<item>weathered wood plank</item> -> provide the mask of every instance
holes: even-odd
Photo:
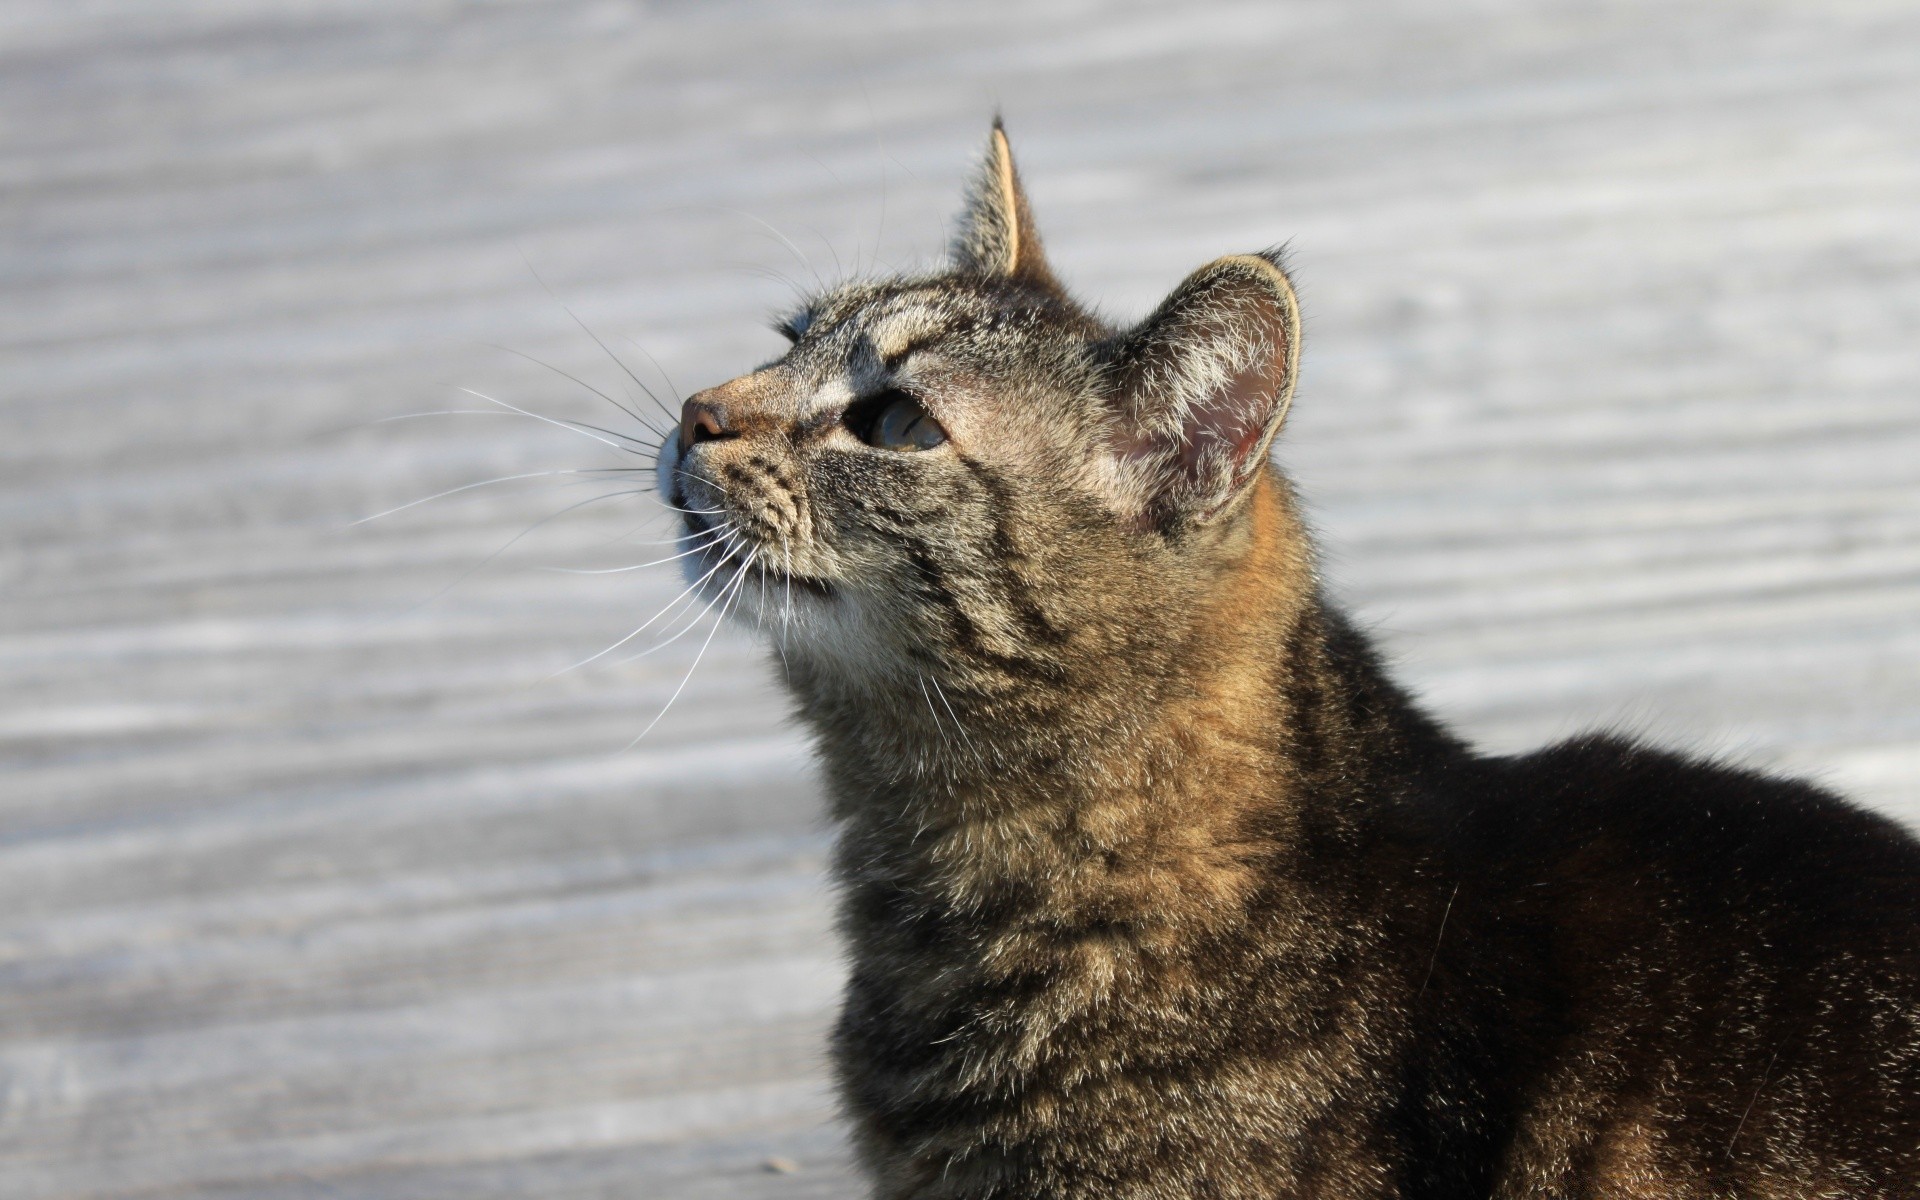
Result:
[[[761,317],[812,277],[926,259],[994,103],[1007,110],[1054,257],[1088,297],[1134,313],[1211,255],[1290,239],[1310,316],[1304,389],[1281,453],[1314,504],[1334,579],[1433,700],[1490,745],[1515,748],[1599,721],[1822,775],[1893,812],[1920,818],[1920,19],[1907,4],[1213,4],[1104,10],[1041,1],[905,13],[888,6],[320,3],[15,1],[0,24],[0,912],[0,1192],[9,1197],[842,1196],[852,1192],[820,1055],[838,974],[820,868],[825,844],[804,753],[746,640],[722,634],[665,723],[629,749],[692,664],[700,630],[651,657],[555,674],[625,634],[679,590],[670,570],[568,577],[538,566],[609,566],[652,558],[645,497],[612,497],[520,534],[594,490],[563,474],[480,487],[355,527],[354,519],[481,478],[617,463],[592,442],[508,415],[374,421],[423,410],[485,407],[461,386],[557,415],[630,422],[580,386],[487,342],[550,361],[658,422],[660,414],[568,318],[567,303],[666,396],[636,336],[683,388],[722,379],[774,348]]]

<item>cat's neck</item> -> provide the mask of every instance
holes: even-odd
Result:
[[[1255,841],[1270,844],[1300,821],[1321,822],[1393,797],[1422,765],[1460,749],[1386,678],[1364,638],[1319,594],[1309,548],[1283,484],[1274,479],[1256,489],[1236,540],[1221,547],[1226,564],[1181,622],[1164,620],[1134,655],[1116,655],[1000,721],[993,710],[928,676],[865,703],[864,714],[817,722],[835,816],[842,822],[846,854],[912,873],[938,860],[944,877],[984,890],[1124,873],[1129,863],[1164,886],[1221,888],[1242,875],[1224,866]]]

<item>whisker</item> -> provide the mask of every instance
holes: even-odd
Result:
[[[535,522],[514,536],[446,586],[408,610],[401,616],[410,616],[429,606],[478,573],[498,558],[520,540],[547,524],[581,508],[615,498],[645,494],[639,491],[626,490],[596,496],[571,504]]]
[[[351,522],[346,528],[351,528],[441,498],[488,485],[531,478],[567,475],[578,475],[587,473],[579,469],[561,469],[508,475],[466,484],[424,497]]]
[[[593,655],[549,676],[546,682],[591,663],[619,648],[657,622],[677,601],[696,590],[731,560],[724,558],[693,582],[653,617],[616,642]]]
[[[612,568],[590,569],[567,568],[552,566],[538,568],[544,571],[577,575],[604,575],[629,572],[665,564],[691,555],[709,548],[720,539],[716,537],[704,543],[693,547],[677,554],[645,563]]]
[[[683,468],[676,467],[674,471],[675,475],[701,483],[719,492],[723,499],[731,499],[731,494],[725,486],[715,481],[694,476],[689,473]],[[680,511],[715,512],[722,510],[687,510],[681,509],[669,503],[666,507]]]
[[[671,512],[662,505],[662,510],[651,514],[639,524],[631,527],[617,534],[607,535],[600,539],[603,544],[620,543],[627,546],[650,547],[680,545],[686,535],[660,540],[626,541],[633,535],[639,532],[653,522],[662,518],[671,518]]]
[[[551,371],[591,392],[659,437],[665,437],[665,432],[648,421],[636,410],[625,405],[591,384],[555,365],[514,348],[494,343],[486,343],[491,347],[517,356]]]
[[[945,695],[936,676],[929,676],[933,689],[977,763],[984,768],[987,764],[982,756],[977,744],[956,713]]]
[[[569,426],[604,434],[631,444],[631,447],[623,447],[621,452],[651,461],[656,461],[660,448],[660,442],[640,438],[588,422],[563,419]],[[648,426],[647,428],[658,437],[665,437]]]
[[[525,260],[529,270],[540,285],[584,333],[599,346],[663,413],[673,425],[678,425],[680,416],[667,409],[652,391],[606,344],[557,294],[546,282],[529,260]]]
[[[768,578],[768,572],[764,563],[758,571],[759,581],[759,600],[756,606],[757,626],[757,632],[764,636],[766,620],[766,589]]]
[[[933,701],[927,689],[927,678],[924,673],[917,673],[923,696],[934,724],[936,732],[940,738],[942,745],[951,750],[951,744],[941,723],[938,713],[933,706]]]
[[[783,562],[790,564],[781,572],[788,599],[781,611],[781,618],[776,627],[775,646],[781,658],[783,669],[787,668],[787,643],[790,624],[791,584],[791,558],[788,538],[784,532],[776,531],[781,543]],[[764,630],[767,611],[765,595],[765,582],[772,569],[770,563],[764,563],[761,569],[762,579],[761,608],[760,617],[762,630]]]
[[[832,241],[825,236],[817,227],[807,226],[806,230],[810,233],[826,247],[834,262],[837,278],[844,279],[848,276],[843,265],[838,256],[837,250]],[[859,273],[858,254],[856,245],[856,273]]]
[[[497,417],[511,417],[516,416],[545,421],[553,420],[538,414],[490,409],[478,410],[466,409],[462,410],[433,410],[401,414],[374,419],[365,423],[369,425],[429,417],[457,415],[479,415]],[[660,446],[585,422],[573,422],[581,428],[604,433],[631,441],[644,450],[657,455]],[[640,452],[622,447],[622,452],[639,456]]]
[[[781,538],[783,558],[785,593],[783,615],[783,637],[791,625],[792,613],[792,569],[791,544],[783,532]]]
[[[698,626],[700,622],[726,596],[728,589],[742,577],[738,572],[725,589],[676,631],[648,648],[623,658],[615,660],[613,665],[623,665],[648,656],[670,645]]]
[[[603,443],[624,453],[631,453],[630,448],[598,435],[605,432],[609,437],[622,439],[646,450],[656,449],[653,444],[631,436],[565,419],[553,418],[521,408],[466,387],[459,387],[457,390],[522,415],[534,418]]]
[[[627,343],[643,355],[658,373],[677,402],[681,399],[680,392],[669,374],[654,356],[641,345],[636,338],[628,336]]]
[[[812,276],[821,291],[827,290],[827,285],[806,256],[789,238],[768,222],[753,214],[735,208],[723,208],[722,211],[750,220],[759,225],[786,247]]]
[[[630,655],[610,660],[608,666],[621,666],[645,657],[677,640],[687,632],[698,626],[701,619],[719,603],[721,597],[717,595],[702,604],[697,597],[675,601],[674,607],[679,610],[669,621],[669,626],[692,613],[677,629],[663,629],[664,638],[648,648]]]
[[[640,741],[666,716],[699,666],[718,631],[725,623],[731,604],[730,599],[727,606],[723,608],[690,667],[661,711],[633,740],[628,743],[626,749],[630,749]],[[753,562],[749,559],[728,585],[737,599],[739,582],[744,579],[746,570]],[[727,594],[723,589],[722,596]]]
[[[671,422],[677,423],[679,419],[635,373],[607,345],[604,341],[585,324],[570,308],[562,303],[562,308],[574,321],[616,364]]]
[[[378,424],[426,417],[454,415],[473,415],[502,416],[515,415],[491,409],[483,410],[431,410],[393,415],[368,421],[367,424]]]
[[[758,278],[785,285],[792,292],[794,303],[800,303],[810,296],[815,294],[816,290],[808,288],[783,270],[755,263],[729,261],[724,264],[728,268],[742,272]]]
[[[690,480],[702,482],[720,492],[723,498],[729,498],[729,494],[723,485],[699,479],[678,466],[674,471],[674,475]],[[724,511],[719,508],[703,510],[688,509],[668,502],[667,497],[661,496],[663,506],[672,512],[697,513],[701,515],[710,515]]]

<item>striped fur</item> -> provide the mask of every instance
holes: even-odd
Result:
[[[1920,1194],[1920,846],[1895,827],[1815,788],[1593,736],[1512,760],[1476,755],[1412,704],[1321,590],[1296,500],[1266,454],[1291,401],[1300,343],[1294,296],[1277,255],[1235,256],[1201,268],[1140,325],[1112,328],[1072,302],[1047,267],[1003,132],[996,127],[947,272],[839,287],[792,317],[785,356],[690,401],[689,434],[662,448],[662,491],[685,510],[696,580],[780,643],[775,664],[817,740],[840,837],[834,863],[852,972],[833,1050],[848,1117],[876,1196],[896,1200],[1055,1198],[1910,1197]],[[847,413],[896,392],[912,395],[948,435],[944,446],[911,453],[864,445]]]

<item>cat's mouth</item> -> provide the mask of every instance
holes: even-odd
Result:
[[[833,595],[833,588],[827,581],[793,571],[784,561],[785,556],[752,539],[733,522],[688,507],[683,497],[675,497],[674,504],[681,514],[686,540],[699,546],[689,560],[699,565],[696,574],[724,586],[738,575],[744,580],[748,576],[767,585],[827,599]]]

